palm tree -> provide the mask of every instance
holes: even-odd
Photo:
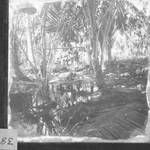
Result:
[[[104,50],[107,51],[109,59],[111,59],[111,49],[113,42],[113,35],[117,29],[123,29],[124,25],[124,8],[123,1],[121,0],[110,1],[105,0],[101,1],[97,0],[81,0],[80,3],[70,2],[66,2],[67,4],[62,7],[61,6],[61,2],[57,2],[49,5],[50,6],[47,12],[47,15],[46,20],[48,25],[47,27],[47,31],[52,32],[57,32],[62,37],[65,42],[71,41],[72,37],[77,37],[78,35],[77,34],[80,30],[81,28],[87,29],[83,31],[88,31],[88,37],[90,41],[91,45],[92,53],[92,64],[95,76],[97,87],[101,88],[105,85],[102,71],[102,67],[103,60]],[[104,7],[102,6],[106,4],[107,2],[107,6],[105,12],[100,12],[98,6]],[[70,4],[70,8],[75,6],[77,8],[73,13],[72,9],[66,9],[68,4]],[[83,22],[82,26],[75,27],[77,21]],[[69,15],[69,19],[64,17],[64,14],[69,14],[69,13],[73,15]],[[97,14],[98,10],[100,13],[100,15]],[[101,59],[100,61],[99,55],[101,55]],[[102,2],[102,4],[99,3]]]
[[[111,60],[111,49],[114,41],[113,36],[116,30],[121,29],[123,30],[124,26],[125,19],[124,16],[124,6],[123,1],[117,0],[113,1],[100,1],[101,2],[102,2],[101,7],[102,8],[104,7],[103,12],[106,8],[104,14],[101,10],[100,15],[97,15],[98,8],[96,7],[100,4],[98,3],[100,2],[96,0],[93,1],[87,0],[87,7],[84,6],[84,9],[87,9],[88,15],[87,15],[90,21],[91,33],[92,33],[90,37],[92,50],[93,52],[93,66],[96,77],[96,82],[99,88],[102,88],[104,85],[104,78],[102,72],[102,66],[103,62],[104,50],[107,52],[108,56],[108,60]],[[99,52],[101,56],[101,60],[99,60]],[[107,3],[107,7],[105,7],[105,3]],[[98,45],[98,44],[100,44],[100,51]]]

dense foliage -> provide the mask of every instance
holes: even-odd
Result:
[[[83,135],[98,136],[109,139],[110,136],[102,136],[107,129],[98,134],[91,132],[85,133],[85,131],[91,127],[95,130],[99,127],[97,125],[101,118],[99,109],[106,109],[111,104],[115,106],[127,99],[130,103],[132,98],[134,108],[137,90],[141,93],[145,94],[147,78],[147,66],[148,62],[147,57],[147,51],[149,43],[149,33],[147,32],[149,25],[149,18],[144,15],[144,13],[136,9],[132,4],[127,1],[119,0],[112,1],[108,0],[82,0],[77,2],[73,1],[49,3],[44,4],[40,12],[31,6],[21,6],[15,13],[12,19],[12,23],[10,29],[10,37],[11,65],[14,72],[13,77],[13,82],[10,93],[12,115],[12,119],[10,125],[14,127],[24,128],[27,133],[21,133],[22,136],[29,135],[74,135],[78,136]],[[129,120],[123,123],[129,126],[129,131],[135,127],[140,128],[145,124],[138,124],[133,118],[137,116],[131,112],[131,117],[134,121]],[[143,116],[146,115],[147,108],[144,103],[145,97],[142,97],[143,101],[138,103],[134,110],[137,111],[139,107],[144,110]],[[123,92],[131,91],[130,96],[121,100],[119,94],[123,96],[127,95],[117,90],[121,87],[126,89],[122,91]],[[129,104],[124,104],[128,109],[121,109],[117,113],[124,114],[127,110],[131,110]],[[117,37],[118,32],[120,36],[125,37],[125,42],[119,43]],[[110,113],[106,113],[109,121],[110,114],[116,113],[110,109]],[[113,132],[111,138],[120,137]],[[128,138],[128,134],[124,135],[120,138]],[[113,104],[111,100],[111,95],[115,99]],[[115,114],[117,121],[121,118]],[[88,124],[93,120],[93,126]],[[32,133],[30,127],[34,127]],[[141,117],[139,113],[139,118],[137,117],[140,121]],[[121,54],[119,54],[118,50],[121,50]],[[111,93],[115,89],[114,94]],[[127,56],[123,56],[127,53]],[[143,119],[147,118],[144,116]]]

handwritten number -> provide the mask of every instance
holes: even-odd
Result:
[[[0,140],[0,144],[3,145],[7,144],[8,145],[13,145],[13,138],[12,137],[6,138],[8,137],[2,137]]]
[[[1,145],[3,145],[7,143],[7,138],[5,137],[3,137],[0,142]]]
[[[13,145],[13,138],[8,138],[8,143],[6,144],[10,145]]]

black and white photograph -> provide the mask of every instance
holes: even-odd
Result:
[[[8,120],[8,128],[17,130],[19,141],[24,142],[119,142],[150,143],[150,40],[150,0],[9,0],[9,7],[8,56],[8,112],[7,116]]]

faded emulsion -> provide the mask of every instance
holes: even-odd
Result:
[[[41,141],[46,142],[55,142],[59,141],[64,142],[76,141],[85,142],[110,142],[150,142],[149,108],[150,102],[150,71],[149,67],[150,27],[150,15],[149,11],[150,5],[150,1],[139,1],[129,0],[125,1],[119,0],[114,1],[110,0],[68,0],[64,1],[60,0],[20,1],[10,0],[9,5],[9,41],[8,76],[8,128],[17,129],[19,140],[23,142],[37,142]],[[141,8],[137,7],[140,3]]]

